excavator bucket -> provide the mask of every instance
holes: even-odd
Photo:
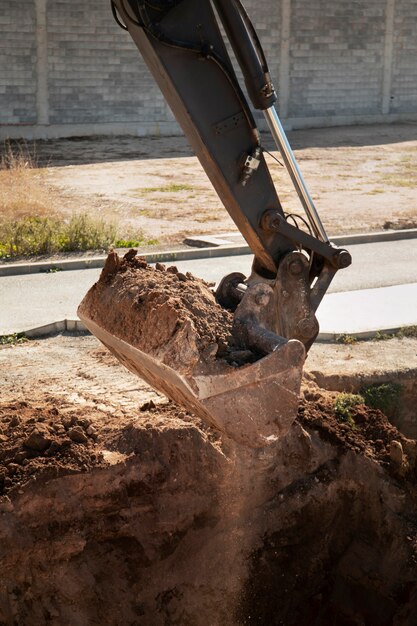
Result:
[[[234,343],[231,331],[233,327],[233,315],[217,304],[213,293],[203,281],[157,264],[156,270],[133,255],[121,259],[111,252],[98,282],[89,291],[78,308],[79,317],[87,328],[130,370],[156,389],[238,443],[255,448],[263,447],[274,442],[288,431],[296,417],[305,351],[303,344],[296,339],[280,341],[271,353],[263,356]]]

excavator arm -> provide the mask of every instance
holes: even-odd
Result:
[[[242,379],[235,374],[231,404],[244,386],[263,405],[266,427],[259,426],[259,436],[251,435],[251,440],[263,445],[273,424],[288,422],[295,418],[293,401],[277,400],[264,386],[276,374],[283,397],[289,388],[297,396],[305,353],[313,343],[319,330],[315,312],[337,270],[350,265],[351,257],[346,250],[335,248],[329,241],[274,107],[277,98],[262,48],[254,28],[240,0],[111,0],[113,15],[120,26],[129,32],[224,205],[255,255],[250,278],[234,273],[223,278],[216,292],[217,302],[234,312],[233,334],[239,346],[257,351],[269,365],[252,364],[252,377],[246,372]],[[183,393],[183,385],[195,386],[195,378],[166,385],[167,378],[174,374],[158,369],[158,360],[148,363],[148,355],[135,353],[93,323],[82,309],[80,314],[86,325],[129,367],[172,398],[187,405],[208,421],[238,440],[232,429],[222,426],[225,397],[212,384],[209,396],[204,391]],[[308,218],[289,219],[284,212],[265,160],[261,136],[258,130],[253,110],[262,111]],[[237,62],[252,106],[251,107],[240,83],[225,42],[226,37]],[[270,420],[271,407],[281,403],[277,416]],[[253,401],[244,420],[253,419]],[[156,374],[149,375],[150,366]]]

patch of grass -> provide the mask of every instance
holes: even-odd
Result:
[[[336,343],[342,344],[345,345],[355,345],[358,341],[356,337],[352,335],[346,334],[342,334],[336,337]]]
[[[133,192],[146,194],[149,193],[174,193],[184,191],[194,191],[195,189],[193,186],[185,184],[179,184],[171,183],[166,185],[162,185],[158,187],[148,187],[133,189]]]
[[[384,189],[376,188],[374,189],[367,192],[366,191],[366,195],[374,195],[386,193]]]
[[[14,141],[6,140],[3,145],[2,149],[0,151],[0,170],[11,170],[15,171],[25,169],[31,169],[37,166],[36,154],[35,150],[31,152],[26,142],[24,141]]]
[[[356,425],[352,414],[352,410],[358,405],[364,403],[364,399],[361,395],[348,393],[340,393],[335,400],[333,408],[336,416],[339,420],[348,424],[355,429]]]
[[[25,333],[14,333],[12,334],[0,336],[0,346],[3,345],[16,345],[24,343],[30,340],[23,334]]]
[[[54,267],[50,267],[49,269],[41,270],[39,271],[42,273],[50,274],[57,273],[63,270],[60,269],[62,268]]]
[[[117,239],[113,244],[115,248],[134,248],[143,245],[156,245],[159,243],[157,239],[152,238],[150,239]]]
[[[35,215],[40,216],[50,215],[54,213],[54,209],[44,177],[45,172],[37,168],[35,155],[30,152],[25,143],[7,142],[0,148],[0,214],[3,218],[7,217],[16,219]]]
[[[381,332],[383,331],[377,331],[375,334],[375,336],[373,338],[374,341],[385,341],[393,338],[395,335],[391,333],[392,334]]]
[[[0,218],[0,259],[9,259],[18,257],[50,254],[62,252],[71,252],[93,250],[106,250],[113,246],[124,247],[132,247],[145,244],[150,245],[156,241],[151,239],[147,240],[141,232],[136,233],[136,236],[121,237],[115,224],[91,217],[86,214],[82,213],[73,215],[68,221],[60,217],[38,216],[28,216],[16,219],[10,218]]]
[[[383,412],[389,414],[395,413],[398,408],[402,390],[401,384],[388,382],[389,383],[375,384],[362,388],[360,391],[366,405],[372,408],[381,410]]]
[[[417,187],[417,154],[414,153],[409,155],[402,157],[392,172],[382,175],[381,179],[385,184],[400,187],[406,187],[413,188]]]
[[[402,338],[417,338],[417,325],[411,325],[402,328],[398,331],[397,336],[397,337]]]

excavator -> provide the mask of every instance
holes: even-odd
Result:
[[[233,312],[233,336],[240,346],[255,350],[263,357],[253,363],[219,372],[205,371],[202,362],[192,369],[170,366],[157,354],[139,349],[107,329],[105,323],[99,322],[81,304],[79,314],[86,327],[126,366],[171,399],[185,407],[238,443],[254,448],[264,448],[286,434],[297,415],[303,365],[308,351],[318,334],[319,328],[315,313],[337,271],[352,264],[348,250],[335,247],[329,240],[295,158],[274,105],[277,98],[263,50],[255,29],[240,0],[111,0],[112,13],[120,27],[129,32],[223,204],[252,250],[254,258],[250,277],[233,272],[222,279],[215,293],[218,304]],[[264,156],[264,149],[256,121],[261,115],[261,111],[298,195],[305,217],[284,212]]]

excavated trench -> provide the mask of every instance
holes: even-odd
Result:
[[[355,431],[335,420],[330,399],[316,390],[313,399],[302,401],[298,420],[285,438],[265,451],[251,451],[223,439],[171,404],[158,406],[100,430],[103,415],[67,408],[50,398],[42,406],[3,405],[0,415],[8,440],[0,444],[4,469],[0,524],[2,572],[0,624],[42,624],[229,625],[248,624],[277,625],[329,624],[410,625],[417,623],[417,546],[415,472],[415,441],[404,438],[379,412],[357,407]]]
[[[335,392],[322,390],[310,381],[305,383],[298,418],[285,437],[265,448],[253,450],[233,442],[174,404],[148,404],[128,414],[72,403],[55,395],[45,395],[42,401],[0,402],[0,546],[2,570],[0,592],[0,624],[74,626],[92,624],[159,626],[317,625],[414,626],[417,622],[417,558],[416,471],[417,442],[402,435],[380,411],[357,404],[348,423],[336,416],[334,409]],[[224,340],[223,353],[233,352]]]

